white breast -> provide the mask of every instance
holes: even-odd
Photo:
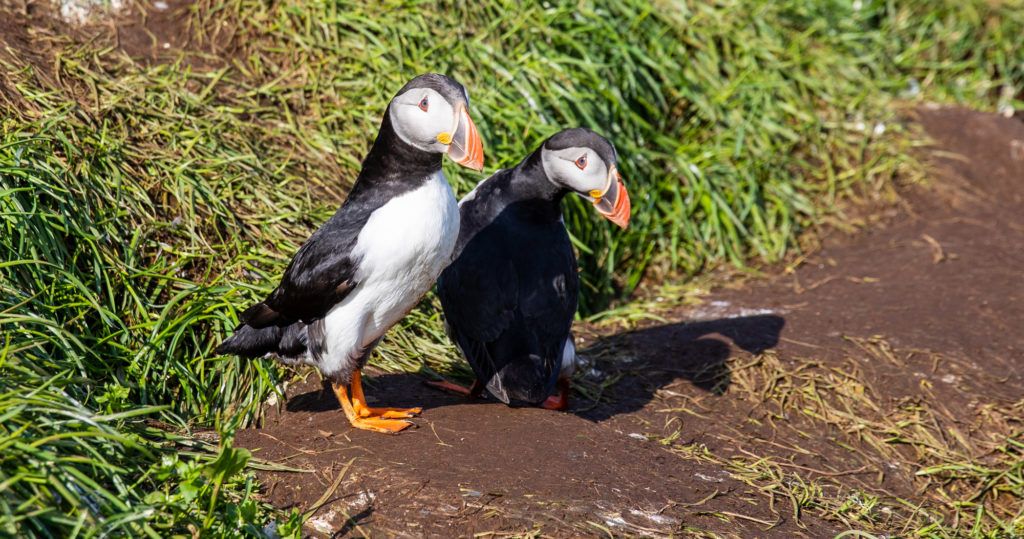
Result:
[[[348,364],[360,355],[363,348],[369,345],[406,314],[432,286],[443,269],[450,263],[459,231],[459,208],[451,188],[441,171],[424,181],[421,187],[396,197],[372,213],[359,235],[352,255],[360,262],[355,277],[358,286],[344,301],[329,312],[325,321],[326,352],[320,368],[327,375],[350,368]]]
[[[360,260],[356,280],[360,282],[398,275],[428,277],[432,281],[449,262],[459,231],[459,217],[458,206],[451,188],[440,170],[417,189],[396,197],[374,212],[360,233],[353,254],[356,259]]]

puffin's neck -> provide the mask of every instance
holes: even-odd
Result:
[[[561,218],[561,199],[569,192],[565,188],[557,185],[549,179],[544,169],[539,149],[521,162],[514,170],[512,175],[513,181],[505,188],[508,198],[529,215],[537,219],[547,221],[556,221]]]
[[[377,137],[362,164],[362,168],[357,183],[378,183],[416,184],[438,172],[441,168],[442,154],[423,151],[407,143],[400,138],[392,125],[389,108],[385,112]]]

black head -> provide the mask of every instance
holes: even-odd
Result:
[[[540,151],[544,171],[549,180],[561,187],[577,193],[591,201],[599,213],[624,229],[628,225],[630,206],[628,194],[617,170],[617,153],[614,147],[607,139],[586,128],[575,128],[561,131],[548,139],[542,144]]]
[[[543,144],[543,148],[549,151],[559,151],[574,148],[588,148],[592,150],[607,164],[614,165],[617,161],[617,152],[613,144],[604,137],[589,129],[580,127],[562,130],[548,138]]]
[[[468,109],[470,104],[468,93],[464,86],[451,77],[435,73],[425,73],[414,78],[407,82],[396,94],[396,98],[409,91],[415,89],[429,89],[434,91],[441,95],[448,103],[455,104],[464,104]]]

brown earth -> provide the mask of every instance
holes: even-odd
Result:
[[[868,493],[946,515],[943,499],[967,487],[949,478],[920,478],[914,472],[951,454],[984,459],[1005,429],[1020,431],[1024,389],[1024,281],[1024,194],[1024,122],[964,110],[925,108],[917,120],[936,141],[931,185],[907,189],[905,207],[886,224],[853,236],[826,238],[823,248],[794,270],[704,295],[702,305],[658,314],[672,322],[617,333],[611,328],[583,328],[583,352],[593,363],[579,383],[597,402],[578,396],[570,413],[510,408],[487,401],[472,402],[432,391],[415,375],[384,375],[373,378],[368,392],[392,405],[424,405],[417,429],[393,437],[350,429],[331,395],[313,381],[293,386],[284,409],[270,408],[264,426],[239,432],[235,443],[253,450],[258,458],[312,472],[262,472],[265,499],[279,506],[306,509],[327,496],[308,527],[312,535],[461,536],[483,533],[563,536],[712,534],[741,537],[829,537],[850,528],[849,509],[802,502],[791,494],[804,482],[839,500]],[[914,517],[894,501],[864,527],[880,532]]]
[[[21,84],[31,88],[50,88],[58,86],[59,51],[74,50],[73,44],[112,48],[124,54],[119,59],[147,65],[180,61],[197,70],[221,68],[241,54],[240,37],[236,35],[230,16],[222,16],[215,22],[206,21],[207,5],[189,0],[167,0],[160,2],[141,0],[125,2],[125,7],[119,11],[110,11],[98,4],[82,22],[69,22],[62,20],[56,3],[46,0],[0,0],[0,104],[18,108],[32,105],[30,100],[24,99],[17,87]],[[68,88],[71,95],[81,96],[88,103],[90,89]]]
[[[133,60],[145,64],[171,63],[179,60],[199,71],[222,68],[241,55],[241,45],[231,13],[223,12],[216,17],[210,17],[211,6],[206,3],[192,0],[165,0],[161,5],[154,1],[138,0],[131,3],[128,8],[117,15],[110,26],[115,29],[115,45]]]
[[[147,63],[173,60],[181,50],[189,47],[192,34],[190,27],[191,17],[189,11],[193,2],[189,0],[168,0],[158,7],[152,2],[142,2],[132,3],[128,9],[118,14],[114,25],[117,45],[132,58]]]

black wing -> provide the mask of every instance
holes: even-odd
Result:
[[[565,228],[559,222],[545,227],[520,227],[499,217],[466,244],[459,257],[440,277],[438,289],[451,335],[463,352],[478,378],[494,396],[504,402],[517,401],[533,404],[539,403],[549,396],[557,378],[564,344],[569,335],[578,297],[578,279],[575,259]]]
[[[352,254],[359,234],[374,208],[345,204],[301,246],[286,270],[279,285],[264,301],[252,306],[240,315],[241,323],[256,328],[289,324],[296,321],[310,323],[325,316],[332,307],[343,300],[356,285],[355,277],[359,262]]]

